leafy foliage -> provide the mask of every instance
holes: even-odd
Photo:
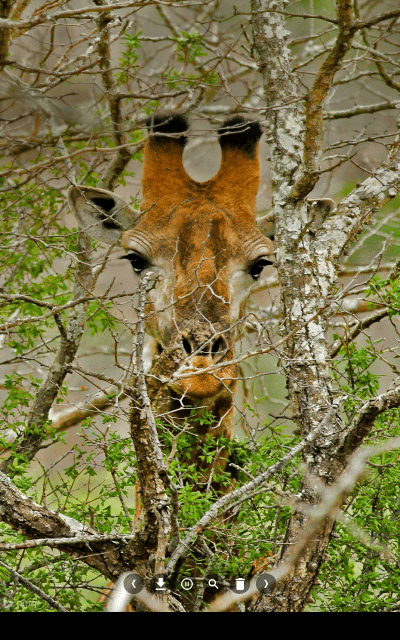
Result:
[[[335,536],[329,548],[329,559],[324,565],[320,578],[324,587],[316,593],[316,609],[324,611],[370,612],[397,610],[399,599],[399,574],[400,512],[397,486],[400,478],[399,451],[384,452],[370,460],[369,469],[363,480],[348,498],[344,510],[345,517],[335,526]],[[398,409],[386,413],[377,420],[376,431],[370,443],[400,434],[400,413]]]

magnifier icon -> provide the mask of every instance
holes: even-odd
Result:
[[[210,579],[208,582],[208,586],[214,588],[218,589],[218,587],[216,583],[215,579]]]

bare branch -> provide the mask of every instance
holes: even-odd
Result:
[[[0,550],[4,551],[26,549],[47,546],[50,548],[56,548],[63,545],[69,545],[94,542],[115,541],[122,541],[126,542],[133,539],[135,537],[129,534],[125,535],[112,534],[108,535],[101,535],[99,534],[94,536],[86,535],[80,537],[77,535],[73,538],[69,537],[57,538],[47,538],[30,540],[19,543],[12,544],[10,543],[0,543]]]
[[[352,0],[337,0],[337,6],[338,24],[339,28],[337,38],[334,45],[318,72],[306,99],[303,171],[293,187],[291,197],[301,199],[308,195],[318,181],[323,139],[323,103],[332,85],[335,74],[341,68],[345,55],[350,49],[354,33],[353,26],[353,15]]]
[[[377,112],[395,109],[399,109],[399,101],[392,100],[376,104],[355,107],[338,111],[331,112],[327,112],[325,116],[325,120],[334,120],[354,117],[365,114],[377,113]]]
[[[357,21],[354,25],[353,29],[358,30],[365,29],[380,23],[387,20],[392,20],[400,16],[400,9],[395,9],[395,10],[380,14],[366,20],[361,21]]]

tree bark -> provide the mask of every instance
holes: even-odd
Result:
[[[296,325],[306,324],[284,347],[282,363],[287,379],[289,399],[300,434],[304,437],[333,408],[337,394],[332,383],[326,334],[329,306],[337,276],[337,265],[343,251],[359,232],[375,210],[396,194],[400,186],[398,167],[394,153],[377,173],[355,189],[337,208],[330,212],[317,231],[313,226],[313,212],[308,213],[305,198],[316,183],[319,175],[323,125],[322,108],[324,99],[350,45],[352,34],[352,3],[348,0],[337,0],[338,33],[335,45],[324,61],[305,99],[306,105],[304,122],[298,109],[299,94],[291,71],[283,11],[285,2],[274,0],[252,0],[254,48],[263,80],[274,189],[273,201],[276,232],[275,237],[278,271],[281,290],[281,334],[288,335]],[[340,475],[351,455],[371,428],[371,420],[364,431],[360,425],[355,436],[345,438],[350,428],[343,424],[338,408],[316,439],[304,454],[307,468],[298,497],[305,505],[316,505],[320,499],[319,487],[332,484]],[[273,596],[260,598],[254,608],[258,611],[303,611],[318,577],[333,530],[334,520],[328,517],[284,579],[279,582]],[[286,561],[310,519],[302,509],[294,512],[287,529],[278,565]],[[375,406],[371,406],[369,415],[377,415]]]

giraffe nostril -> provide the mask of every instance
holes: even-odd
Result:
[[[194,356],[210,357],[217,362],[227,351],[227,344],[226,339],[222,336],[217,336],[214,340],[211,338],[202,344],[198,345],[184,336],[182,336],[182,346],[187,356],[195,355]]]
[[[216,339],[212,345],[211,354],[212,354],[212,358],[215,359],[221,356],[226,351],[227,347],[226,342],[224,338],[220,336]]]
[[[186,353],[189,355],[192,353],[192,349],[190,344],[187,338],[183,337],[182,342],[183,347]]]

